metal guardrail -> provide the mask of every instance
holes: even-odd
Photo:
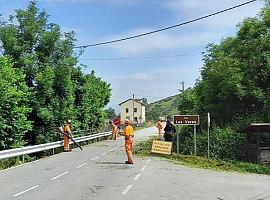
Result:
[[[43,151],[57,148],[63,146],[63,141],[59,141],[55,142],[37,145],[24,147],[20,148],[13,149],[0,151],[0,160],[2,159],[15,157]],[[77,142],[82,142],[91,140],[96,139],[101,137],[105,137],[111,135],[111,131],[107,132],[106,132],[89,135],[75,138],[73,139]],[[74,143],[71,140],[70,144]]]

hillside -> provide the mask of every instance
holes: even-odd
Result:
[[[177,101],[179,95],[175,95],[149,104],[148,105],[146,108],[146,120],[149,121],[155,121],[160,117],[165,117],[169,115],[171,116],[178,113],[177,104],[178,104]]]

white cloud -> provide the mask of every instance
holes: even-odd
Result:
[[[226,9],[243,3],[247,1],[241,0],[233,0],[235,1],[221,0],[218,1],[214,0],[206,0],[208,1],[202,0],[168,0],[165,2],[166,1],[161,1],[161,5],[166,8],[172,11],[183,14],[192,16],[200,14],[205,14],[208,12],[214,12]],[[251,3],[238,8],[234,9],[235,12],[246,12],[245,10],[249,8],[252,8],[256,10],[264,4],[263,1],[258,1]]]
[[[156,52],[163,50],[175,50],[179,49],[184,48],[196,47],[208,44],[209,40],[210,41],[216,40],[219,36],[219,34],[214,32],[199,32],[195,30],[195,32],[191,32],[187,34],[181,34],[164,32],[151,35],[138,38],[139,39],[134,39],[111,45],[106,46],[105,48],[109,48],[120,53],[130,54],[134,54],[138,55],[147,53]],[[121,38],[135,35],[149,31],[149,29],[138,29],[140,30],[135,30],[125,34],[116,36],[112,36],[108,38],[105,38],[101,41],[106,41],[113,40],[117,38]]]
[[[221,38],[229,36],[228,30],[235,30],[236,25],[240,23],[244,18],[256,16],[264,4],[262,1],[259,1],[225,13],[219,14],[209,18],[173,29],[150,35],[141,37],[137,39],[133,39],[119,43],[115,43],[106,47],[123,54],[141,55],[146,53],[157,52],[161,50],[174,50],[184,48],[198,47],[201,49],[209,43],[213,43],[219,42]],[[233,1],[223,0],[216,1],[216,0],[169,0],[165,1],[159,1],[162,7],[173,13],[177,22],[172,22],[166,26],[183,22],[234,6],[243,2],[243,0],[237,0]],[[141,28],[139,29],[135,29],[120,35],[111,36],[103,39],[100,41],[108,41],[132,36],[151,31],[154,29],[149,28]],[[188,29],[190,32],[186,33]]]
[[[174,12],[176,20],[179,21],[180,19],[186,21],[203,16],[219,11],[223,10],[228,8],[246,2],[242,0],[227,1],[229,0],[218,0],[220,1],[212,0],[169,0],[164,3],[162,0],[161,6],[170,11]],[[207,28],[215,29],[218,28],[225,28],[235,26],[245,18],[248,17],[254,17],[263,6],[265,2],[261,1],[257,1],[252,3],[251,3],[224,13],[222,13],[194,23],[193,25],[198,26],[198,25]]]
[[[6,3],[0,2],[1,3],[3,4],[0,7],[0,13],[4,19],[5,20],[7,20],[8,19],[10,15],[15,15],[15,9],[23,7],[21,6],[23,5],[17,2],[13,2],[12,4],[8,4]]]
[[[181,64],[178,66],[167,66],[155,68],[150,68],[153,69],[146,73],[134,73],[129,75],[125,75],[116,76],[109,78],[113,87],[111,101],[109,105],[113,107],[119,112],[119,103],[127,99],[132,97],[132,94],[135,94],[135,97],[138,98],[146,97],[149,102],[153,102],[163,98],[177,94],[180,87],[180,82],[185,80],[185,88],[192,86],[195,83],[194,76],[195,73],[197,78],[199,69],[200,63],[196,63],[198,64],[187,66],[181,66]]]
[[[131,79],[138,80],[148,80],[154,78],[150,75],[145,73],[143,73],[137,72],[139,73],[135,73],[130,76]]]
[[[122,83],[118,85],[122,85],[123,81],[125,80],[129,80],[135,83],[139,81],[143,86],[144,84],[144,88],[153,88],[156,83],[159,82],[162,84],[166,78],[166,77],[170,79],[171,81],[174,80],[178,80],[179,78],[185,80],[190,79],[187,81],[192,82],[196,81],[194,80],[190,80],[191,75],[195,74],[193,73],[198,73],[198,69],[201,65],[201,63],[196,63],[198,64],[188,66],[184,65],[181,65],[180,63],[175,66],[154,68],[150,67],[151,69],[153,69],[146,73],[138,72],[133,73],[125,75],[122,75],[110,76],[109,79],[116,83]]]

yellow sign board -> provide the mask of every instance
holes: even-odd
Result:
[[[154,140],[152,145],[152,149],[151,152],[161,154],[171,155],[172,143],[173,142],[168,142],[156,140]]]

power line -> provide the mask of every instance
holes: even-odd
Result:
[[[188,53],[186,54],[182,54],[170,55],[154,56],[135,57],[128,57],[112,58],[83,58],[78,60],[85,60],[102,61],[109,61],[126,60],[134,60],[151,59],[157,59],[166,58],[179,57],[190,56],[197,55],[199,54],[192,53]]]
[[[207,18],[211,17],[215,15],[229,11],[243,6],[254,2],[258,0],[251,0],[235,6],[231,7],[230,7],[226,9],[209,14],[204,16],[187,21],[182,23],[170,26],[156,30],[132,36],[119,39],[103,42],[91,44],[78,46],[74,47],[75,48],[84,48],[97,46],[114,43],[119,42],[136,38],[152,34],[167,30],[181,26],[191,23]]]

